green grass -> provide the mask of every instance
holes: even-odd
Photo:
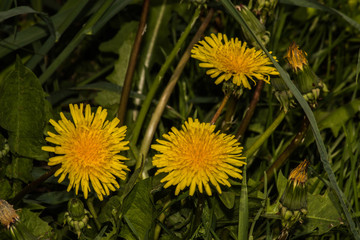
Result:
[[[22,220],[14,238],[5,227],[0,227],[0,239],[21,239],[19,232],[25,231],[28,238],[47,239],[77,239],[74,229],[63,223],[68,201],[75,196],[74,190],[67,192],[68,179],[59,184],[55,176],[39,180],[49,169],[47,162],[51,156],[39,149],[46,144],[45,137],[47,131],[54,131],[48,120],[58,120],[61,111],[70,117],[68,104],[87,103],[108,109],[108,120],[114,118],[118,113],[126,72],[133,66],[135,70],[124,115],[130,150],[124,153],[129,159],[126,163],[130,169],[126,181],[118,180],[121,186],[100,202],[93,194],[87,202],[81,193],[77,196],[94,217],[87,222],[91,228],[82,228],[80,239],[155,239],[245,239],[274,239],[287,232],[289,239],[359,239],[360,195],[359,159],[360,139],[360,101],[358,76],[360,71],[360,1],[326,1],[322,4],[314,0],[298,1],[282,0],[266,15],[266,8],[257,9],[270,39],[264,43],[254,28],[233,6],[241,2],[232,0],[208,1],[205,6],[198,1],[155,0],[150,2],[146,28],[143,35],[135,66],[128,65],[142,13],[143,1],[116,1],[112,0],[92,1],[39,1],[30,1],[25,7],[9,1],[0,2],[0,156],[0,198],[13,204]],[[197,34],[203,38],[217,32],[254,44],[265,52],[271,51],[277,60],[272,59],[284,82],[283,87],[292,93],[294,106],[284,113],[276,96],[279,92],[272,84],[265,84],[248,126],[240,141],[247,159],[246,181],[230,178],[231,187],[222,187],[223,194],[203,195],[196,193],[191,197],[187,188],[175,197],[175,187],[164,188],[160,181],[164,174],[155,175],[156,169],[151,163],[156,151],[149,147],[175,126],[178,130],[187,118],[198,118],[200,122],[210,122],[224,98],[222,84],[216,85],[196,59],[189,58],[187,48]],[[281,219],[279,200],[285,189],[288,175],[304,158],[310,162],[307,184],[307,214],[291,228],[286,229]],[[296,86],[295,75],[284,58],[291,42],[296,42],[307,54],[309,66],[327,87],[322,89],[316,104],[310,107]],[[216,123],[216,129],[236,135],[256,90],[254,85],[251,90],[243,89],[239,98],[230,98]],[[272,176],[263,175],[285,152],[290,154]],[[302,127],[304,115],[310,120],[299,144],[293,141]],[[254,0],[253,8],[259,7]]]

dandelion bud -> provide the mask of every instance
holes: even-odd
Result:
[[[260,15],[260,22],[263,24],[265,24],[267,16],[271,17],[274,14],[275,8],[278,2],[278,0],[257,0],[253,9],[251,10],[253,11],[257,14],[255,15]],[[250,9],[252,8],[250,7],[249,7]]]
[[[270,38],[270,33],[266,30],[264,26],[248,8],[244,5],[240,5],[236,7],[239,11],[240,14],[244,19],[249,26],[250,28],[261,41],[263,45],[265,45],[269,42]],[[254,45],[257,49],[261,49],[260,48],[255,40],[251,34],[241,25],[245,38],[250,42],[253,47]]]
[[[306,101],[308,101],[311,106],[314,107],[317,105],[317,100],[320,94],[320,89],[327,90],[325,84],[320,81],[320,80],[310,67],[308,63],[307,57],[307,53],[299,48],[300,47],[293,42],[289,47],[287,53],[285,57],[289,63],[290,67],[291,67],[294,74],[294,83],[302,94]]]
[[[296,223],[298,222],[302,223],[302,218],[306,215],[307,211],[307,190],[306,186],[307,176],[307,170],[309,163],[306,159],[295,168],[295,169],[291,171],[285,190],[280,200],[280,214],[282,218],[282,224],[284,228],[289,229]]]
[[[77,199],[78,198],[74,198],[69,200],[68,205],[68,212],[65,213],[65,218],[64,223],[66,223],[75,230],[75,231],[78,236],[79,239],[81,234],[83,228],[86,227],[91,228],[88,224],[89,218],[92,217],[89,211],[87,211],[84,207],[84,205],[81,200]]]

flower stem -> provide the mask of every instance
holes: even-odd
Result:
[[[235,136],[236,136],[237,139],[240,140],[242,139],[248,126],[253,115],[255,111],[256,106],[260,98],[260,95],[264,85],[264,83],[263,81],[259,81],[255,91],[252,99],[249,106],[244,118],[241,123],[239,128]]]
[[[33,190],[39,185],[45,181],[50,177],[59,169],[60,169],[61,165],[56,165],[58,166],[53,167],[47,172],[29,184],[18,193],[13,199],[9,201],[12,205],[16,205],[25,195]]]
[[[87,199],[86,203],[87,203],[88,208],[92,216],[98,230],[102,229],[101,228],[101,225],[98,220],[97,217],[97,216],[93,203],[94,198],[92,197],[88,199]]]
[[[230,97],[231,93],[227,93],[224,97],[220,106],[218,109],[210,122],[211,125],[215,124],[215,123],[219,117],[222,111]]]
[[[199,16],[201,11],[200,7],[198,7],[188,25],[184,31],[173,49],[162,66],[159,72],[152,83],[144,101],[138,117],[135,123],[134,129],[132,133],[131,139],[134,144],[136,144],[144,121],[151,103],[154,97],[157,90],[160,85],[165,74],[181,47],[185,41],[197,19]]]
[[[193,222],[191,226],[191,235],[189,236],[193,237],[194,234],[198,228],[201,223],[201,219],[204,207],[205,201],[204,195],[200,193],[197,192],[197,201],[198,199],[195,209],[196,207],[195,213],[195,217]]]
[[[161,223],[163,223],[165,219],[166,215],[164,212],[169,206],[171,202],[170,200],[164,204],[162,212],[158,218],[158,221]],[[158,240],[160,235],[161,229],[161,227],[158,223],[155,227],[154,232],[154,238],[152,239],[157,240]]]
[[[221,129],[222,132],[224,132],[228,131],[232,124],[233,124],[233,120],[236,108],[236,106],[238,98],[233,95],[231,95],[229,100],[227,104],[227,107],[226,112],[224,118],[224,123]]]
[[[279,125],[282,121],[286,115],[285,111],[281,110],[279,114],[270,126],[266,130],[251,146],[244,154],[244,156],[248,158],[248,157],[252,156],[257,149],[266,141]],[[248,163],[248,168],[251,164],[252,163]]]
[[[152,140],[161,117],[163,112],[177,82],[191,54],[191,50],[193,46],[200,38],[203,33],[207,27],[212,17],[214,11],[215,10],[211,9],[202,24],[199,28],[197,32],[189,44],[186,50],[180,60],[176,68],[160,98],[159,102],[156,107],[155,111],[153,112],[152,117],[148,126],[142,142],[138,161],[135,168],[139,168],[141,163],[140,158],[146,159],[147,154],[149,150]]]
[[[144,30],[146,26],[146,21],[148,13],[150,0],[144,0],[140,21],[137,33],[131,53],[127,70],[125,77],[124,84],[122,90],[119,107],[118,112],[118,117],[120,121],[119,126],[125,125],[124,124],[127,107],[128,100],[132,84],[132,81],[137,61],[137,57],[139,53],[140,48],[142,39],[144,35]]]
[[[301,143],[307,131],[309,126],[309,122],[306,116],[304,116],[301,127],[299,131],[291,142],[287,147],[281,154],[277,159],[266,172],[267,179],[270,181],[274,174],[274,171],[278,170],[281,166],[283,166],[286,161],[291,154]],[[262,186],[264,181],[264,177],[263,176],[261,180]]]

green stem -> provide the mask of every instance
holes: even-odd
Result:
[[[97,217],[97,216],[93,203],[94,197],[90,197],[92,198],[87,199],[86,203],[87,203],[88,208],[92,216],[98,230],[102,229],[101,228],[101,225],[98,220]]]
[[[144,101],[138,117],[135,123],[134,129],[132,133],[132,141],[135,145],[137,141],[142,127],[142,126],[153,98],[154,98],[156,92],[161,83],[164,76],[181,47],[185,41],[191,30],[196,21],[200,14],[200,7],[198,7],[195,12],[191,20],[179,39],[174,48],[167,58],[165,62],[162,66],[159,72],[155,78],[146,97]]]
[[[171,203],[170,199],[169,201],[165,203],[163,207],[162,212],[158,218],[158,221],[161,223],[163,223],[166,217],[166,213],[165,215],[164,211],[168,211],[168,208]],[[161,229],[161,228],[160,224],[156,224],[154,231],[154,238],[152,239],[157,240],[158,240],[160,235]]]
[[[270,136],[275,130],[277,128],[284,118],[286,114],[282,109],[277,117],[270,126],[266,130],[244,154],[244,156],[248,158],[248,157],[252,156],[255,152]],[[249,162],[248,167],[250,164]]]
[[[194,234],[197,230],[200,225],[202,220],[202,216],[205,202],[205,198],[203,194],[198,192],[197,193],[197,204],[195,208],[195,217],[193,222],[191,226],[191,235],[189,236],[193,237]]]
[[[224,118],[224,123],[221,129],[222,132],[227,132],[230,128],[232,126],[235,112],[236,108],[236,106],[238,98],[233,95],[231,95],[229,101],[228,101],[226,110]]]
[[[140,167],[141,162],[141,158],[146,159],[147,154],[149,150],[152,140],[161,117],[163,112],[177,82],[191,54],[191,50],[193,46],[200,38],[203,33],[207,27],[215,10],[211,9],[202,24],[199,28],[197,32],[194,36],[180,60],[176,68],[160,98],[159,102],[156,107],[155,111],[153,112],[152,117],[145,133],[141,146],[140,153],[138,156],[140,159],[138,159],[135,169]]]

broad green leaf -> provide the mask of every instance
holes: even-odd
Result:
[[[51,191],[53,192],[48,192],[44,193],[37,197],[36,196],[36,200],[42,203],[48,204],[51,205],[57,205],[68,202],[74,195],[73,192],[61,191]]]
[[[31,233],[38,237],[42,236],[43,237],[49,235],[52,229],[48,224],[48,223],[44,221],[39,217],[40,213],[35,213],[26,208],[25,208],[18,212],[18,214],[20,217],[21,222],[31,231]]]
[[[321,129],[330,128],[336,138],[339,132],[339,131],[346,122],[347,121],[355,116],[356,113],[360,111],[360,99],[356,99],[341,107],[334,110],[327,115],[323,120],[319,122],[319,129]]]
[[[43,136],[43,130],[45,125],[46,119],[44,110],[45,106],[44,93],[40,83],[36,76],[27,68],[23,66],[20,59],[18,58],[15,65],[15,69],[9,73],[1,83],[0,88],[0,102],[2,103],[0,106],[0,126],[8,131],[9,137],[9,145],[12,152],[20,155],[26,157],[38,159],[44,159],[49,155],[41,150],[41,148],[45,143]]]
[[[330,112],[324,112],[320,110],[318,111],[317,112],[318,125],[320,130],[330,128],[335,138],[336,137],[337,137],[340,130],[345,124],[346,122],[354,117],[356,113],[360,111],[360,99],[355,99],[349,103]],[[313,134],[307,134],[307,136],[305,140],[305,145],[307,146],[313,142],[314,138]]]
[[[230,191],[225,191],[223,192],[221,193],[223,194],[219,194],[219,197],[221,201],[224,205],[226,208],[231,209],[234,207],[235,201],[235,193]]]
[[[122,226],[119,236],[123,238],[123,239],[130,240],[138,240],[138,238],[136,238],[129,227],[130,226],[125,225],[123,226]]]
[[[129,227],[134,235],[139,239],[148,239],[148,235],[153,221],[153,208],[152,203],[150,197],[151,183],[149,178],[137,183],[132,190],[128,196],[124,200],[124,204],[123,208],[125,212],[124,217],[126,223]]]
[[[100,46],[100,51],[111,51],[118,54],[119,58],[117,60],[114,65],[114,71],[106,78],[111,82],[115,83],[122,86],[125,78],[133,44],[138,26],[138,22],[133,21],[123,25],[122,27],[114,38],[107,42],[102,43]]]
[[[7,177],[12,179],[13,178],[19,179],[26,183],[27,183],[32,180],[31,169],[32,171],[33,164],[31,159],[25,158],[17,157],[12,160],[11,164],[8,165],[6,169],[6,175]]]
[[[114,210],[118,212],[120,210],[121,206],[121,201],[119,196],[115,195],[110,198],[102,208],[100,213],[98,216],[98,218],[99,222],[104,223],[110,221],[110,219],[114,217],[113,214],[113,212]]]
[[[327,191],[322,195],[315,195],[307,194],[307,200],[308,212],[305,218],[305,222],[296,229],[298,230],[294,235],[300,234],[302,235],[308,233],[312,233],[317,235],[321,235],[329,231],[333,228],[339,226],[340,224],[344,224],[340,213],[341,209],[331,201],[331,200]]]
[[[10,198],[12,194],[12,188],[9,182],[9,181],[4,178],[1,178],[0,181],[0,199],[5,199],[5,200]]]
[[[125,23],[122,27],[118,32],[115,37],[107,42],[103,42],[100,46],[100,51],[117,53],[119,56],[114,65],[114,71],[106,78],[111,82],[116,84],[119,86],[123,85],[127,69],[132,47],[135,37],[138,25],[138,22],[132,21],[134,22]],[[97,103],[103,106],[118,104],[120,100],[120,94],[107,91],[100,91],[95,98]]]

